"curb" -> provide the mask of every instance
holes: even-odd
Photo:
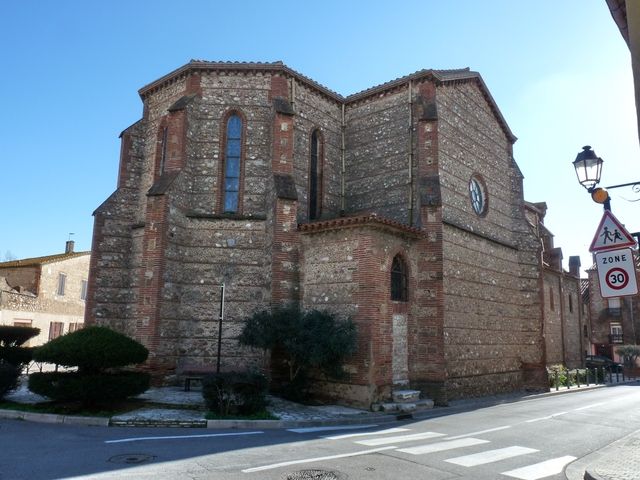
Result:
[[[57,424],[82,425],[87,426],[109,426],[110,422],[110,418],[106,417],[98,417],[78,416],[62,415],[42,413],[26,412],[10,410],[0,410],[0,418],[38,422],[42,423]]]
[[[609,387],[605,384],[592,385],[539,393],[515,398],[506,402],[486,401],[479,400],[475,405],[456,405],[426,410],[412,413],[382,414],[373,412],[362,414],[357,418],[344,417],[319,420],[208,420],[204,418],[195,420],[118,420],[107,417],[76,416],[6,410],[0,409],[0,419],[11,419],[56,424],[111,427],[192,428],[223,429],[240,429],[244,428],[255,429],[270,429],[316,427],[342,425],[355,425],[375,422],[380,423],[387,423],[406,420],[421,420],[460,412],[468,409],[526,400]],[[613,386],[622,385],[640,382],[640,378],[619,383]],[[593,474],[591,480],[602,480],[597,474]]]

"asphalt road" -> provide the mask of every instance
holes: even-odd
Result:
[[[0,480],[77,478],[88,479],[240,479],[245,480],[282,479],[393,479],[414,478],[434,480],[449,479],[565,479],[563,469],[570,463],[640,428],[640,386],[623,385],[615,387],[519,401],[416,420],[371,426],[298,430],[263,430],[159,429],[84,427],[0,420]],[[432,412],[440,414],[447,409],[437,409]]]

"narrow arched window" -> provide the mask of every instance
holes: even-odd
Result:
[[[396,301],[407,301],[408,295],[408,286],[407,267],[400,255],[396,255],[393,259],[391,271],[391,300]]]
[[[310,145],[309,189],[309,219],[312,220],[320,218],[322,203],[322,141],[320,131],[315,129],[311,134]]]
[[[164,126],[161,131],[161,149],[160,154],[159,171],[159,175],[163,174],[165,170],[167,157],[168,131],[168,127]]]
[[[225,149],[224,182],[223,209],[224,213],[237,213],[239,209],[240,179],[241,167],[242,128],[242,120],[240,116],[236,114],[232,114],[227,120],[225,137],[226,141]]]

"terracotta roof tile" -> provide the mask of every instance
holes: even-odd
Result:
[[[424,231],[419,228],[414,227],[383,217],[373,214],[363,215],[358,216],[344,217],[301,224],[298,226],[298,230],[305,233],[344,228],[364,226],[366,225],[384,227],[400,231],[411,234],[415,236],[420,236],[424,235]]]

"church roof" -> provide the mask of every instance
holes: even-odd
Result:
[[[345,97],[290,68],[281,61],[269,62],[228,62],[197,60],[192,59],[190,62],[167,74],[140,89],[139,94],[143,99],[149,94],[166,85],[193,72],[204,71],[280,72],[292,77],[339,103],[349,104],[399,87],[411,81],[430,79],[439,84],[459,82],[476,82],[508,138],[513,142],[517,139],[510,129],[482,78],[480,74],[467,68],[442,70],[432,69],[424,69],[392,80]]]

